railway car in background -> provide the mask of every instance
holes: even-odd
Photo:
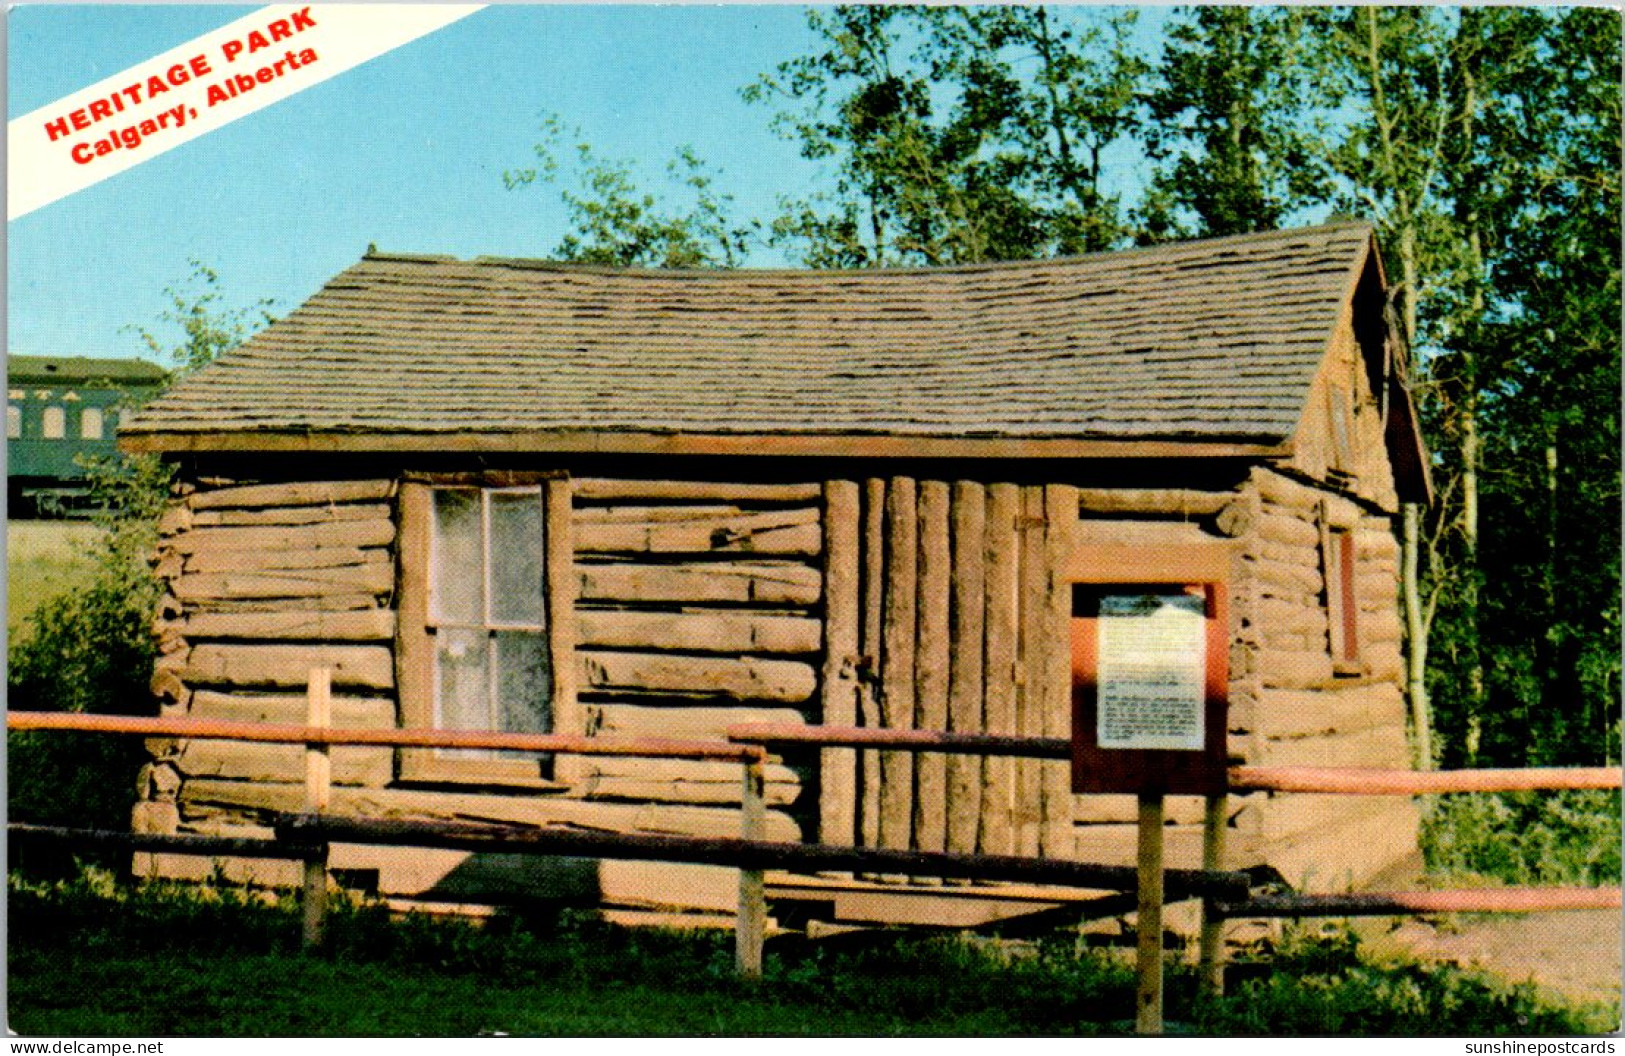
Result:
[[[121,415],[161,391],[169,376],[161,367],[140,359],[103,359],[74,357],[8,356],[7,455],[9,518],[69,516],[88,510],[89,476],[80,456],[115,456],[115,432]]]

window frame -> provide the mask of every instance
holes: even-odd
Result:
[[[1361,648],[1358,594],[1358,574],[1356,528],[1354,524],[1333,515],[1327,503],[1322,502],[1319,517],[1321,567],[1329,649],[1334,674],[1341,676],[1357,676],[1366,673]]]
[[[575,581],[569,478],[557,473],[461,473],[453,474],[408,474],[400,491],[399,599],[396,658],[400,724],[405,728],[437,728],[436,625],[431,613],[434,545],[434,492],[446,489],[492,491],[539,490],[543,507],[545,624],[541,631],[550,660],[550,689],[553,733],[584,733],[575,693],[574,618]],[[478,783],[546,789],[565,788],[565,780],[575,769],[567,757],[555,760],[551,768],[534,757],[472,757],[450,755],[435,749],[403,748],[397,754],[397,776],[401,781],[427,783]],[[488,502],[482,498],[482,525]]]

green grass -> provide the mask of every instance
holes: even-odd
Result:
[[[7,623],[9,637],[15,641],[23,629],[28,616],[48,600],[84,586],[94,571],[95,565],[90,556],[101,529],[85,522],[55,521],[14,521],[7,521],[8,588],[7,597]]]
[[[229,889],[122,886],[95,872],[53,883],[11,879],[8,1025],[22,1034],[91,1036],[466,1035],[904,1035],[1045,1036],[1128,1032],[1133,1008],[1131,972],[1121,954],[1082,947],[1073,935],[1025,944],[873,932],[814,942],[788,937],[769,943],[765,979],[743,984],[732,973],[731,935],[615,928],[580,916],[500,917],[481,928],[453,921],[393,920],[377,906],[346,906],[331,920],[331,952],[313,957],[299,953],[297,909],[290,901],[264,902]],[[1510,988],[1484,976],[1447,966],[1373,963],[1347,931],[1297,933],[1284,942],[1258,948],[1235,969],[1240,980],[1223,1001],[1199,1000],[1189,968],[1170,971],[1166,1009],[1171,1030],[1227,1034],[1568,1034],[1598,1032],[1617,1025],[1617,1009],[1558,1006],[1527,988]]]

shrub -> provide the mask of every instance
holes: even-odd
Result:
[[[1482,875],[1517,885],[1570,884],[1588,886],[1618,885],[1621,875],[1621,802],[1618,790],[1585,790],[1581,791],[1466,794],[1438,797],[1429,804],[1424,815],[1422,842],[1430,873]]]
[[[98,500],[100,533],[91,579],[83,589],[49,600],[28,617],[26,629],[10,647],[8,670],[9,705],[13,710],[83,712],[101,714],[151,714],[152,706],[148,685],[155,653],[150,627],[160,589],[147,562],[156,537],[156,519],[166,500],[170,470],[154,458],[102,461],[91,466],[93,496]],[[8,733],[9,812],[13,821],[95,827],[126,827],[135,796],[136,774],[145,754],[136,738],[43,732]]]

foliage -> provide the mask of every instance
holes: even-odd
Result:
[[[482,926],[418,917],[396,920],[378,904],[341,902],[330,920],[331,952],[319,958],[298,953],[299,919],[294,903],[219,887],[122,886],[94,872],[56,883],[10,879],[11,1027],[25,1033],[149,1035],[412,1035],[1063,1035],[1131,1031],[1134,981],[1125,959],[1062,934],[1032,944],[868,931],[816,942],[789,937],[770,942],[764,979],[754,986],[734,978],[730,934],[617,928],[568,911],[496,917]],[[1260,947],[1237,971],[1251,978],[1219,1002],[1197,996],[1193,969],[1173,965],[1168,985],[1169,1017],[1206,1033],[1564,1034],[1606,1029],[1612,1010],[1567,1008],[1454,967],[1372,963],[1345,932]]]
[[[8,705],[14,710],[133,714],[151,711],[148,683],[155,655],[150,626],[160,593],[147,561],[156,540],[156,519],[166,497],[171,470],[153,457],[99,460],[89,467],[98,528],[91,572],[81,589],[52,598],[29,615],[24,634],[10,644],[8,670]],[[136,773],[144,753],[135,739],[39,732],[8,732],[8,809],[12,819],[41,823],[119,827],[127,824]]]
[[[1139,128],[1138,94],[1148,66],[1131,44],[1135,12],[1118,10],[1079,14],[1042,7],[843,6],[809,11],[807,18],[822,50],[786,61],[745,89],[746,100],[782,106],[773,124],[808,157],[834,166],[834,195],[790,201],[773,226],[775,241],[814,267],[963,263],[1099,250],[1123,243],[1127,230],[1119,196],[1107,189],[1106,150]]]
[[[161,323],[180,330],[179,339],[172,342],[144,328],[135,328],[144,344],[157,356],[174,364],[180,373],[187,373],[206,365],[236,346],[257,330],[274,320],[269,310],[275,305],[271,299],[262,299],[250,308],[226,306],[218,272],[195,258],[189,261],[190,272],[185,280],[165,287],[163,292],[170,305],[159,315]]]
[[[1203,1029],[1216,1033],[1346,1036],[1380,1033],[1401,1036],[1540,1035],[1599,1032],[1618,1028],[1618,1010],[1598,1008],[1583,1011],[1546,1004],[1528,983],[1512,987],[1493,984],[1480,973],[1451,964],[1417,963],[1379,964],[1363,955],[1353,931],[1334,925],[1323,927],[1289,927],[1280,941],[1266,941],[1232,967],[1242,981],[1217,1002],[1198,1002],[1196,1016]]]
[[[1572,791],[1567,792],[1476,794],[1439,797],[1428,805],[1423,821],[1422,844],[1430,873],[1447,875],[1464,874],[1493,878],[1511,885],[1619,886],[1621,875],[1621,803],[1619,791]]]
[[[86,460],[97,532],[90,576],[80,589],[49,600],[30,614],[21,633],[8,644],[8,704],[16,710],[141,714],[153,709],[148,686],[156,653],[150,626],[162,592],[149,564],[157,539],[157,521],[169,499],[172,468],[153,455]],[[146,754],[133,738],[68,735],[47,731],[8,733],[8,808],[14,821],[118,828],[127,825],[138,768]],[[183,372],[203,365],[233,345],[264,320],[263,304],[254,312],[222,308],[216,273],[194,260],[190,285],[166,288],[173,305],[160,318],[180,331],[180,339],[166,351]],[[156,352],[166,348],[161,339],[143,330],[142,339]]]
[[[680,148],[666,169],[669,179],[690,202],[683,210],[668,204],[651,193],[640,191],[629,162],[602,159],[587,142],[577,140],[572,152],[561,149],[567,131],[556,116],[549,116],[542,125],[543,138],[534,147],[536,165],[504,173],[504,183],[510,189],[541,183],[564,185],[560,193],[570,215],[572,229],[552,252],[560,259],[588,264],[676,268],[733,267],[741,263],[754,236],[755,225],[730,223],[732,197],[715,190],[715,176],[690,148]],[[561,152],[572,160],[561,162]]]
[[[1145,238],[1231,235],[1278,228],[1296,211],[1324,199],[1328,191],[1323,160],[1327,120],[1322,103],[1328,101],[1307,53],[1315,38],[1306,33],[1309,16],[1301,9],[1240,6],[1205,6],[1185,11],[1170,25],[1155,85],[1147,94],[1146,147],[1157,164],[1142,212]]]

